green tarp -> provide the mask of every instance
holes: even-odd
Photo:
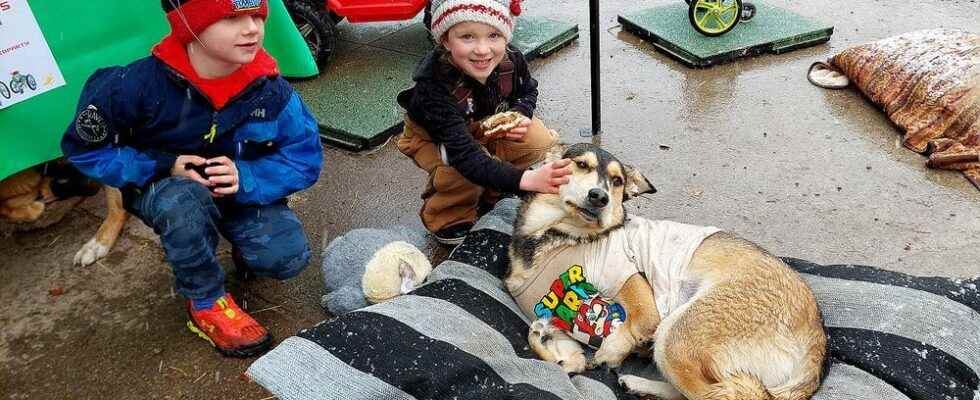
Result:
[[[120,0],[67,1],[49,0],[29,2],[34,15],[67,83],[63,86],[25,101],[0,110],[0,179],[24,169],[60,156],[60,139],[74,112],[81,89],[88,76],[98,68],[115,65],[124,65],[149,54],[150,48],[170,31],[157,0],[124,1]],[[265,46],[278,61],[284,77],[312,77],[318,72],[309,51],[287,13],[281,0],[270,0],[270,15],[267,21]],[[0,48],[11,47],[10,38],[0,38]],[[1,76],[11,71],[0,71]]]

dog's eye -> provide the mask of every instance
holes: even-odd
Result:
[[[588,164],[584,161],[577,161],[576,164],[578,168],[584,169],[588,169]]]
[[[620,177],[614,177],[612,181],[614,186],[622,186],[624,183],[623,179]]]

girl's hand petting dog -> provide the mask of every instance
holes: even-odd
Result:
[[[570,181],[568,176],[572,173],[570,165],[572,160],[566,159],[562,159],[544,164],[540,169],[532,170],[527,170],[523,173],[519,186],[521,190],[540,193],[557,194],[559,191],[559,187]]]
[[[212,193],[212,197],[223,197],[237,193],[239,186],[238,170],[234,162],[226,156],[208,159],[192,155],[180,155],[176,160],[171,172],[172,176],[183,176],[193,180],[207,187]]]

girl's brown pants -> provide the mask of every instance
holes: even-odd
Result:
[[[477,210],[481,200],[491,204],[496,201],[498,194],[468,181],[454,168],[445,163],[440,153],[440,147],[421,126],[406,116],[404,129],[398,140],[397,145],[400,151],[414,160],[417,166],[429,174],[428,182],[422,195],[423,203],[420,213],[421,221],[430,232],[436,232],[446,227],[466,222],[473,223],[477,217]],[[479,140],[489,154],[520,169],[524,169],[543,159],[548,151],[558,142],[558,136],[545,127],[541,120],[534,117],[522,142],[502,138],[487,142]],[[475,131],[476,125],[472,124],[471,132]]]

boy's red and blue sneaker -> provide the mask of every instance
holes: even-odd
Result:
[[[260,354],[269,348],[272,343],[272,338],[268,331],[238,306],[234,301],[230,294],[226,294],[217,300],[211,308],[200,310],[195,310],[191,301],[188,301],[188,312],[191,320],[186,323],[190,330],[209,342],[222,355],[230,357],[249,357]]]

